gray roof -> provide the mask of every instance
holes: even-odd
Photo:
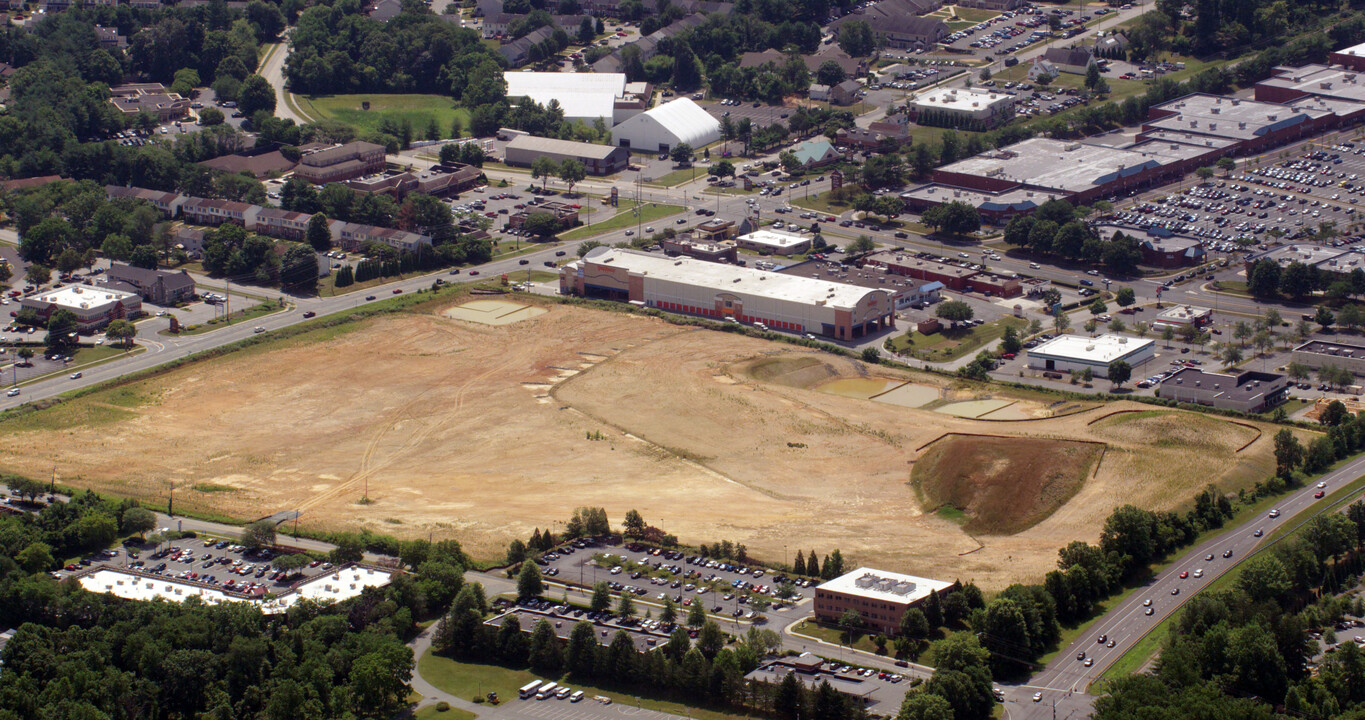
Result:
[[[517,135],[507,145],[507,149],[517,149],[550,154],[566,155],[601,160],[606,160],[619,149],[615,146],[601,145],[527,135]]]
[[[124,282],[139,288],[146,288],[154,285],[160,280],[168,292],[183,288],[194,288],[194,280],[188,273],[183,270],[173,272],[167,271],[146,269],[121,263],[112,263],[106,276],[112,281]]]

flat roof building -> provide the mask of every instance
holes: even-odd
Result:
[[[898,634],[900,619],[909,608],[918,606],[933,592],[941,592],[951,587],[953,583],[862,567],[817,586],[814,599],[814,611],[818,622],[836,623],[846,611],[853,610],[861,616],[864,624],[890,636]]]
[[[581,260],[567,264],[561,270],[561,293],[618,299],[658,309],[746,323],[762,323],[771,330],[814,334],[845,340],[863,337],[894,326],[894,312],[888,291],[684,258],[674,258],[600,246],[589,251]]]
[[[545,107],[552,101],[557,101],[567,120],[592,125],[598,118],[609,126],[626,119],[631,115],[617,118],[617,101],[627,99],[627,76],[623,73],[575,73],[506,71],[504,75],[508,99],[526,97]]]
[[[1334,341],[1312,340],[1294,348],[1291,354],[1291,361],[1305,365],[1315,370],[1329,366],[1345,369],[1356,375],[1365,376],[1365,345]]]
[[[1195,367],[1185,367],[1164,379],[1157,388],[1156,395],[1164,399],[1250,413],[1259,413],[1280,404],[1287,398],[1290,382],[1284,375],[1250,371],[1241,371],[1234,373],[1218,373]]]
[[[1361,71],[1365,71],[1365,43],[1363,43],[1336,51],[1329,54],[1329,61],[1334,64],[1343,66],[1352,70]]]
[[[1107,378],[1109,364],[1121,359],[1135,369],[1155,357],[1155,341],[1148,339],[1140,339],[1114,334],[1105,334],[1094,338],[1075,335],[1062,335],[1027,351],[1029,368],[1059,372],[1080,372],[1088,367],[1096,377]]]
[[[385,148],[381,145],[361,141],[357,141],[317,151],[304,155],[295,171],[295,175],[315,184],[324,184],[332,182],[339,182],[380,172],[385,168]]]
[[[782,232],[766,230],[758,230],[751,233],[737,237],[735,241],[738,247],[745,249],[785,256],[803,253],[809,250],[811,246],[811,239],[803,236]]]
[[[94,593],[109,593],[124,599],[149,601],[157,599],[182,602],[193,596],[205,603],[214,605],[226,602],[247,602],[257,606],[266,614],[281,614],[303,599],[319,602],[346,600],[358,596],[365,588],[387,586],[392,576],[390,571],[358,566],[347,566],[299,584],[271,597],[263,592],[255,595],[226,591],[218,586],[120,568],[103,567],[77,577],[82,587]]]
[[[1212,309],[1184,304],[1177,304],[1164,309],[1155,316],[1152,323],[1158,329],[1162,326],[1168,325],[1174,327],[1189,325],[1202,326],[1211,321]]]
[[[601,145],[527,135],[519,135],[512,138],[505,148],[505,163],[513,166],[530,167],[536,158],[546,156],[558,163],[571,159],[582,162],[590,175],[606,175],[616,173],[628,167],[630,154],[627,148],[608,145]]]
[[[138,293],[86,285],[71,285],[59,289],[42,292],[23,298],[20,305],[24,308],[34,310],[45,321],[58,309],[66,309],[75,315],[78,331],[85,332],[103,327],[113,320],[134,318],[142,312],[142,300]]]
[[[969,88],[938,88],[915,96],[910,100],[909,107],[918,124],[945,127],[965,127],[969,129],[990,128],[1013,117],[1016,97],[1007,94]]]

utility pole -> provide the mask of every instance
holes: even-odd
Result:
[[[225,278],[225,323],[230,326],[230,278]]]

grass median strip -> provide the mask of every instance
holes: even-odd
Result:
[[[649,203],[640,206],[640,214],[638,218],[628,202],[622,200],[620,211],[613,217],[593,224],[575,228],[560,234],[558,238],[566,241],[583,239],[610,232],[641,226],[641,231],[645,232],[642,228],[653,222],[686,211],[684,207],[676,205]]]

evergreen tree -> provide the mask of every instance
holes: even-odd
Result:
[[[544,593],[544,586],[541,574],[535,562],[523,562],[517,581],[518,594],[521,599],[529,599],[538,597]]]
[[[535,624],[529,643],[529,660],[531,667],[542,673],[552,673],[558,671],[562,664],[562,658],[553,629],[548,620],[542,619]]]
[[[793,573],[797,575],[806,575],[806,570],[804,558],[801,550],[799,548],[793,564]]]
[[[593,593],[590,603],[590,609],[594,612],[605,612],[611,607],[611,593],[609,585],[606,581],[599,581],[594,584]]]

